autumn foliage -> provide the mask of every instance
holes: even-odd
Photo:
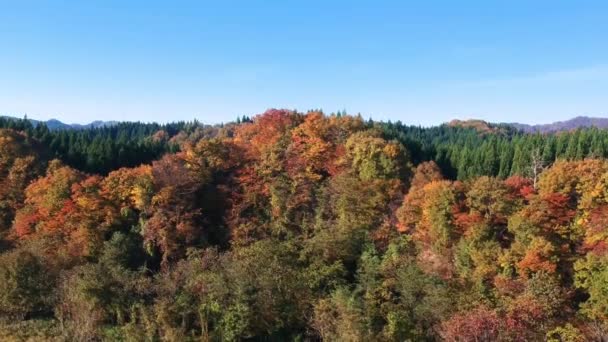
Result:
[[[450,166],[446,150],[408,144],[394,137],[390,127],[364,121],[361,117],[274,109],[240,122],[210,129],[198,127],[156,130],[149,136],[151,144],[179,144],[178,148],[145,164],[96,173],[85,172],[47,154],[37,140],[15,130],[0,130],[0,227],[3,249],[0,258],[0,315],[21,320],[49,320],[61,338],[75,340],[209,341],[230,340],[462,341],[605,340],[608,333],[608,163],[604,159],[560,160],[544,168],[536,183],[523,168],[500,174],[500,161],[489,154],[479,163],[490,166],[482,175],[462,176],[467,164]],[[481,129],[475,125],[465,134],[479,134],[490,141],[504,131]]]

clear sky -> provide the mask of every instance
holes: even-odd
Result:
[[[232,120],[238,115],[259,113],[270,107],[304,110],[320,107],[327,112],[346,109],[350,113],[360,112],[366,117],[425,125],[436,124],[455,118],[479,118],[492,121],[549,122],[579,115],[608,116],[608,1],[516,1],[246,1],[58,1],[0,0],[0,113],[43,119],[56,118],[66,122],[84,123],[94,120],[134,120],[163,122],[194,118],[211,123]]]

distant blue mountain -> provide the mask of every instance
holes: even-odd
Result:
[[[548,133],[564,131],[568,131],[579,128],[594,127],[604,129],[608,128],[608,118],[589,117],[583,116],[579,116],[572,119],[564,121],[560,121],[548,124],[531,125],[518,123],[510,123],[506,124],[528,133],[533,133],[537,132],[544,133]]]
[[[68,130],[72,129],[77,130],[102,127],[111,126],[115,125],[119,123],[118,121],[103,121],[97,120],[87,124],[67,124],[60,121],[56,119],[52,119],[45,121],[36,120],[32,119],[27,119],[35,126],[43,122],[50,130]],[[12,119],[19,120],[22,118],[18,118],[10,116],[3,116],[1,117]]]

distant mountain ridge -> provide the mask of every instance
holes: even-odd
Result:
[[[580,128],[585,128],[596,127],[602,129],[608,129],[608,118],[579,116],[577,117],[563,121],[559,121],[547,124],[538,124],[534,125],[518,123],[494,123],[476,119],[463,120],[455,119],[444,124],[452,127],[473,128],[482,133],[488,133],[499,132],[502,128],[509,127],[527,133],[553,133],[565,131],[569,131]]]
[[[66,130],[71,129],[78,130],[92,128],[104,127],[109,126],[113,126],[119,123],[118,121],[104,121],[98,120],[91,122],[87,124],[67,124],[60,121],[56,119],[52,119],[44,121],[32,119],[27,119],[35,126],[43,122],[50,130]],[[18,120],[22,119],[11,116],[0,116],[3,118]]]
[[[512,122],[514,123],[492,123],[477,119],[463,120],[455,119],[446,124],[450,126],[456,126],[468,128],[474,128],[483,133],[489,133],[498,131],[500,126],[509,126],[527,133],[552,133],[564,131],[568,131],[579,128],[597,127],[603,129],[608,129],[608,118],[580,116],[571,119],[563,121],[559,121],[547,124],[538,124],[534,125]],[[32,119],[27,118],[34,126],[40,123],[44,123],[51,130],[65,130],[72,129],[77,130],[93,128],[113,126],[119,123],[119,121],[106,121],[98,120],[85,124],[68,124],[56,119],[52,119],[44,121]],[[12,116],[0,116],[2,118],[18,120],[22,119]]]
[[[505,124],[528,133],[534,133],[538,132],[543,133],[548,133],[564,131],[568,131],[579,128],[595,127],[600,128],[608,128],[608,118],[591,117],[583,116],[580,116],[564,121],[558,121],[553,123],[532,125],[517,123],[507,123]]]

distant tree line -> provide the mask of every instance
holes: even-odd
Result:
[[[426,161],[435,161],[440,167],[444,175],[452,179],[464,180],[484,176],[506,178],[513,175],[533,176],[532,166],[535,156],[539,157],[542,165],[547,166],[558,160],[582,160],[586,158],[608,158],[608,130],[593,128],[583,128],[571,131],[548,134],[528,134],[505,125],[496,126],[492,132],[482,132],[473,128],[444,125],[428,128],[404,125],[400,122],[394,123],[375,123],[384,132],[385,138],[398,140],[410,151],[414,165]]]
[[[387,140],[395,139],[407,148],[415,165],[425,161],[435,161],[447,178],[464,180],[486,175],[503,178],[514,175],[533,176],[533,156],[538,156],[543,166],[548,166],[556,160],[582,160],[586,158],[608,158],[608,130],[593,128],[584,128],[566,132],[528,134],[506,125],[497,125],[486,131],[470,127],[443,125],[432,127],[411,126],[400,123],[367,121],[365,126],[379,128]],[[49,158],[58,158],[71,167],[90,173],[106,174],[121,167],[132,167],[156,160],[166,153],[178,151],[180,142],[201,138],[200,130],[205,127],[215,131],[202,136],[214,136],[223,125],[205,126],[198,122],[179,122],[164,124],[133,122],[125,122],[103,127],[68,130],[51,130],[43,123],[33,125],[30,121],[7,118],[0,118],[0,127],[23,131],[46,147]],[[236,119],[236,124],[251,123],[251,118],[245,115]],[[337,118],[348,114],[338,112]],[[183,139],[172,139],[181,134]],[[231,134],[231,127],[225,134]]]
[[[8,118],[0,118],[0,128],[12,129],[25,132],[28,136],[41,144],[45,150],[46,158],[56,158],[68,165],[77,169],[90,173],[106,174],[111,171],[123,167],[131,167],[150,162],[159,158],[167,152],[176,152],[179,148],[177,143],[172,143],[170,139],[181,133],[192,133],[196,127],[203,127],[199,122],[177,122],[163,125],[155,123],[123,122],[108,126],[82,129],[73,129],[51,130],[43,123],[32,124],[29,120],[23,120]]]

